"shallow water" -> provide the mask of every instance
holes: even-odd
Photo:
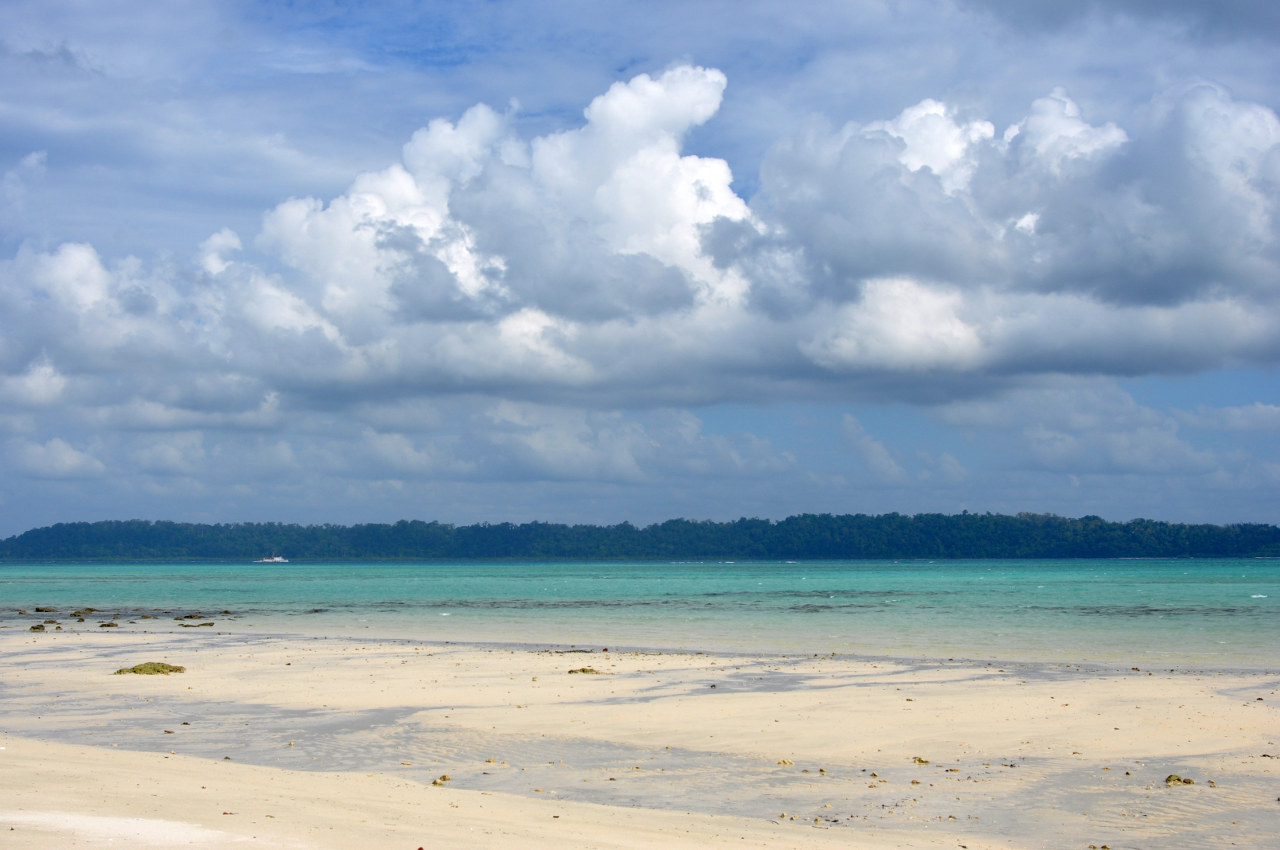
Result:
[[[255,630],[447,640],[798,653],[842,652],[878,656],[988,659],[1211,667],[1221,669],[1272,669],[1280,635],[1280,560],[1152,560],[621,563],[121,564],[0,564],[0,623],[15,625],[34,618],[37,605],[66,611],[83,605],[121,614],[230,611]]]

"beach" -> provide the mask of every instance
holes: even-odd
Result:
[[[5,674],[0,693],[0,827],[7,847],[428,847],[680,847],[685,846],[975,848],[1271,847],[1280,810],[1278,678],[1272,671],[1178,666],[1156,669],[1057,663],[632,649],[264,632],[249,623],[210,615],[208,627],[172,619],[119,619],[113,628],[61,618],[41,633],[8,622],[0,631]],[[170,675],[114,674],[145,661],[184,666]]]

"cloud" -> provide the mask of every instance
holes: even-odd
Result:
[[[257,431],[282,426],[284,422],[278,392],[272,391],[262,395],[261,388],[242,381],[220,381],[215,378],[197,378],[189,386],[171,387],[161,394],[162,401],[135,397],[120,401],[103,401],[88,410],[78,412],[86,425],[101,429],[150,432],[202,428],[236,431]]]
[[[22,157],[16,166],[4,172],[0,180],[0,227],[6,230],[25,230],[30,228],[29,198],[34,188],[42,182],[47,170],[47,152],[42,150],[32,152]]]
[[[209,275],[214,276],[221,274],[229,267],[229,261],[224,257],[227,253],[241,251],[242,244],[237,234],[228,228],[223,228],[203,242],[200,247],[199,260],[200,267]]]
[[[1130,17],[1141,20],[1154,20],[1172,23],[1194,35],[1215,40],[1227,38],[1273,40],[1280,36],[1280,14],[1274,5],[1266,0],[1229,0],[1208,4],[1187,0],[1172,2],[1161,0],[1048,0],[1031,4],[1010,0],[961,0],[961,5],[988,10],[1016,26],[1037,30],[1050,30],[1094,16],[1103,18]]]
[[[204,435],[198,432],[176,432],[159,438],[149,437],[133,451],[131,459],[138,470],[149,475],[172,476],[195,476],[205,472],[207,457],[204,446]]]
[[[1023,375],[1180,373],[1240,363],[1270,364],[1280,355],[1276,186],[1280,180],[1280,119],[1265,106],[1234,101],[1220,89],[1201,85],[1162,98],[1133,130],[1091,121],[1062,90],[1040,99],[1004,130],[931,98],[882,121],[801,127],[771,153],[750,206],[734,192],[726,162],[681,151],[687,134],[717,114],[728,80],[714,69],[680,66],[615,84],[588,104],[580,126],[523,139],[509,114],[476,105],[455,121],[435,119],[403,145],[402,161],[358,176],[334,199],[291,198],[268,211],[248,253],[238,233],[224,227],[202,241],[192,266],[104,259],[92,245],[69,242],[47,251],[24,246],[0,267],[1,299],[12,324],[5,337],[6,386],[45,368],[80,386],[113,369],[114,404],[170,406],[176,380],[197,381],[216,371],[250,390],[234,415],[259,408],[271,393],[286,404],[325,409],[377,398],[469,393],[603,409],[753,399],[774,385],[819,396],[835,385],[876,398],[941,399],[990,391]]]
[[[1087,152],[1064,181],[1036,180],[1026,171],[1020,180],[991,184],[983,199],[990,210],[1005,210],[1011,219],[1022,209],[1036,217],[1028,238],[1015,242],[1018,281],[1043,290],[1085,292],[1106,302],[1126,304],[1174,304],[1223,296],[1265,297],[1276,266],[1274,163],[1280,141],[1280,123],[1270,108],[1234,101],[1220,89],[1199,85],[1154,105],[1152,122],[1127,142],[1117,130],[1112,145],[1093,150],[1093,142],[1085,142]],[[1036,153],[1033,162],[1057,162],[1057,145]],[[1066,134],[1068,150],[1079,151],[1078,133]],[[1014,150],[1024,133],[1009,143]]]
[[[574,480],[642,484],[699,479],[729,479],[791,473],[795,458],[774,448],[770,442],[748,433],[729,436],[704,433],[702,421],[688,412],[658,410],[637,418],[616,412],[595,412],[504,401],[485,410],[481,417],[473,418],[474,430],[488,445],[489,474],[546,480]]]
[[[1268,107],[1232,101],[1222,90],[1198,86],[1161,105],[1157,119],[1136,138],[1114,125],[1088,125],[1076,104],[1061,91],[1032,103],[1031,114],[996,138],[951,122],[942,137],[952,140],[941,177],[883,134],[882,125],[817,128],[779,146],[766,164],[760,193],[752,203],[768,227],[758,236],[727,240],[723,233],[711,243],[723,265],[739,262],[766,304],[777,284],[776,257],[792,255],[786,266],[801,270],[814,295],[842,301],[858,297],[861,280],[893,274],[1003,292],[1078,292],[1109,303],[1164,305],[1232,296],[1272,298],[1277,255],[1275,171],[1280,153],[1280,122]],[[924,114],[943,126],[950,121],[935,103],[926,102],[902,115]],[[758,255],[771,261],[760,269]]]
[[[437,118],[406,142],[400,162],[361,175],[331,201],[294,197],[269,210],[247,256],[240,235],[225,227],[202,242],[192,267],[103,259],[92,245],[70,242],[48,251],[24,247],[0,268],[10,328],[5,347],[9,385],[39,364],[72,381],[114,368],[118,389],[154,405],[179,373],[191,381],[214,370],[252,388],[254,409],[272,392],[291,403],[323,409],[371,398],[472,392],[528,400],[555,398],[586,407],[678,405],[721,398],[743,400],[778,381],[820,395],[826,386],[863,387],[876,397],[933,398],[987,391],[1020,375],[1186,372],[1238,363],[1272,364],[1280,354],[1276,191],[1280,170],[1280,120],[1267,107],[1234,101],[1218,88],[1196,86],[1153,104],[1150,120],[1132,130],[1092,122],[1063,91],[1053,92],[1002,132],[937,100],[923,101],[884,121],[803,127],[774,149],[750,206],[734,192],[726,162],[681,151],[686,135],[718,111],[728,80],[714,69],[681,66],[615,84],[589,104],[578,127],[523,140],[508,115],[476,105],[454,122]]]
[[[1196,450],[1179,438],[1174,427],[1140,427],[1133,430],[1111,429],[1080,433],[1073,433],[1051,430],[1042,425],[1034,425],[1024,432],[1025,443],[1034,461],[1046,469],[1077,473],[1207,474],[1218,469],[1218,463],[1210,453]]]
[[[58,401],[67,386],[67,378],[63,375],[46,360],[31,362],[25,373],[16,375],[0,377],[0,400],[13,407],[45,407]]]
[[[984,434],[986,439],[1017,448],[1027,469],[1097,475],[1118,476],[1131,474],[1201,476],[1224,472],[1230,461],[1211,450],[1195,446],[1181,435],[1178,417],[1141,404],[1113,382],[1103,380],[1073,379],[1039,387],[1015,390],[993,399],[959,402],[939,408],[937,412],[946,422]]]
[[[758,225],[718,223],[705,243],[721,265],[737,269],[749,280],[752,305],[774,318],[790,318],[817,309],[850,332],[826,331],[800,347],[822,367],[846,367],[849,357],[889,337],[895,357],[880,360],[909,368],[927,360],[944,337],[960,348],[944,356],[952,367],[1006,374],[1048,372],[1126,374],[1222,367],[1235,362],[1272,363],[1276,355],[1277,203],[1275,168],[1280,159],[1280,124],[1270,108],[1234,101],[1218,88],[1200,86],[1172,96],[1153,109],[1154,120],[1131,134],[1111,124],[1091,125],[1061,90],[1032,104],[1031,114],[997,136],[952,121],[947,110],[929,100],[882,124],[813,127],[776,148],[763,172],[761,191],[752,202]],[[892,133],[923,117],[938,125],[930,150],[940,174]],[[886,274],[898,291],[911,292],[896,309],[885,304]],[[917,319],[929,334],[908,330]]]
[[[428,444],[419,445],[411,436],[401,433],[378,432],[367,428],[361,436],[374,473],[366,477],[377,478],[384,477],[393,479],[420,478],[460,477],[469,474],[474,468],[474,464],[452,458],[445,448]]]
[[[856,418],[850,414],[845,414],[842,419],[841,428],[845,440],[852,446],[876,481],[886,485],[901,485],[908,482],[908,474],[894,459],[885,445],[867,432]]]
[[[901,144],[898,160],[913,172],[926,168],[939,178],[945,191],[952,194],[967,188],[974,166],[970,153],[971,146],[993,138],[994,128],[990,122],[979,120],[960,125],[946,104],[930,99],[906,109],[891,121],[870,123],[862,132],[867,133],[884,132]]]
[[[1020,429],[1032,422],[1052,430],[1078,432],[1120,427],[1151,427],[1166,421],[1166,415],[1154,409],[1143,406],[1113,381],[1083,378],[1057,378],[1030,386],[1012,389],[993,397],[958,401],[935,408],[936,414],[949,424],[964,428],[993,429]]]
[[[1012,148],[1011,154],[1024,167],[1032,169],[1047,169],[1053,177],[1059,178],[1076,162],[1088,162],[1114,151],[1129,141],[1127,134],[1113,124],[1095,128],[1083,120],[1079,106],[1067,96],[1063,89],[1057,88],[1050,96],[1033,101],[1029,116],[1006,130],[1002,140]]]
[[[1175,414],[1181,422],[1189,427],[1206,430],[1233,432],[1271,432],[1280,431],[1280,406],[1262,403],[1255,403],[1251,405],[1213,409],[1202,405],[1191,411],[1179,411]]]
[[[925,451],[918,451],[917,455],[925,466],[916,476],[922,481],[933,483],[944,486],[961,484],[972,479],[970,472],[959,460],[949,453],[943,452],[936,457]]]
[[[833,371],[857,371],[870,370],[905,371],[934,369],[963,371],[973,366],[982,353],[983,343],[978,334],[956,313],[963,307],[963,298],[957,293],[923,285],[909,279],[873,279],[864,282],[862,298],[858,302],[843,305],[829,316],[830,322],[814,339],[800,342],[800,349],[817,364]]]
[[[591,414],[581,411],[546,409],[503,402],[489,410],[487,416],[490,422],[488,440],[506,455],[506,461],[518,467],[521,474],[543,479],[638,481],[645,476],[641,466],[650,463],[656,444],[637,422],[626,420],[616,414]]]
[[[95,478],[105,474],[107,466],[88,452],[77,449],[61,438],[54,438],[42,443],[18,439],[10,441],[9,452],[12,465],[22,474],[36,478],[61,479]]]
[[[1202,476],[1241,474],[1241,460],[1187,432],[1269,420],[1267,410],[1197,411],[1171,415],[1143,407],[1104,379],[1117,376],[1186,375],[1243,365],[1266,369],[1280,360],[1280,194],[1280,121],[1272,109],[1204,84],[1171,87],[1136,112],[1099,114],[1064,89],[1042,90],[996,121],[971,101],[939,95],[897,103],[882,115],[840,123],[819,115],[781,126],[758,175],[738,183],[712,132],[730,102],[730,79],[718,69],[685,64],[601,86],[579,115],[525,116],[518,106],[471,105],[397,137],[406,143],[332,192],[287,193],[274,198],[256,226],[218,224],[180,249],[142,258],[79,240],[25,242],[0,263],[0,397],[11,408],[9,462],[29,475],[92,476],[124,463],[162,489],[181,476],[228,480],[252,463],[255,483],[275,476],[413,491],[437,481],[579,483],[656,492],[706,482],[804,478],[792,445],[744,427],[709,432],[693,410],[715,404],[904,402],[951,426],[999,435],[1018,468],[1031,474]],[[878,483],[898,488],[984,480],[983,462],[953,443],[910,448],[845,416],[840,427],[855,464],[823,478],[831,483],[864,467]],[[23,166],[22,181],[57,167],[54,154]]]

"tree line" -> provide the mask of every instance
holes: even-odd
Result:
[[[1090,516],[1072,518],[1026,513],[1010,515],[964,513],[958,515],[926,514],[843,515],[803,514],[777,521],[744,518],[726,522],[674,519],[640,528],[627,522],[606,526],[538,522],[460,525],[406,519],[392,524],[306,525],[271,523],[198,524],[140,520],[62,523],[33,530],[0,541],[0,561],[244,560],[279,554],[294,560],[674,560],[716,558],[780,560],[831,559],[936,559],[1280,556],[1280,528],[1267,524],[1193,525],[1138,519],[1121,523]]]

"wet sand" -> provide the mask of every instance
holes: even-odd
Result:
[[[1271,847],[1280,815],[1279,676],[1255,671],[1105,668],[1070,665],[653,652],[600,647],[526,647],[267,634],[229,621],[204,628],[148,619],[101,629],[91,622],[42,633],[0,627],[4,672],[0,693],[0,830],[5,846],[420,847],[447,841],[470,847],[656,847],[661,846],[1062,848]],[[187,672],[165,676],[113,675],[115,669],[149,661],[183,665]],[[1167,784],[1170,773],[1194,782]]]

